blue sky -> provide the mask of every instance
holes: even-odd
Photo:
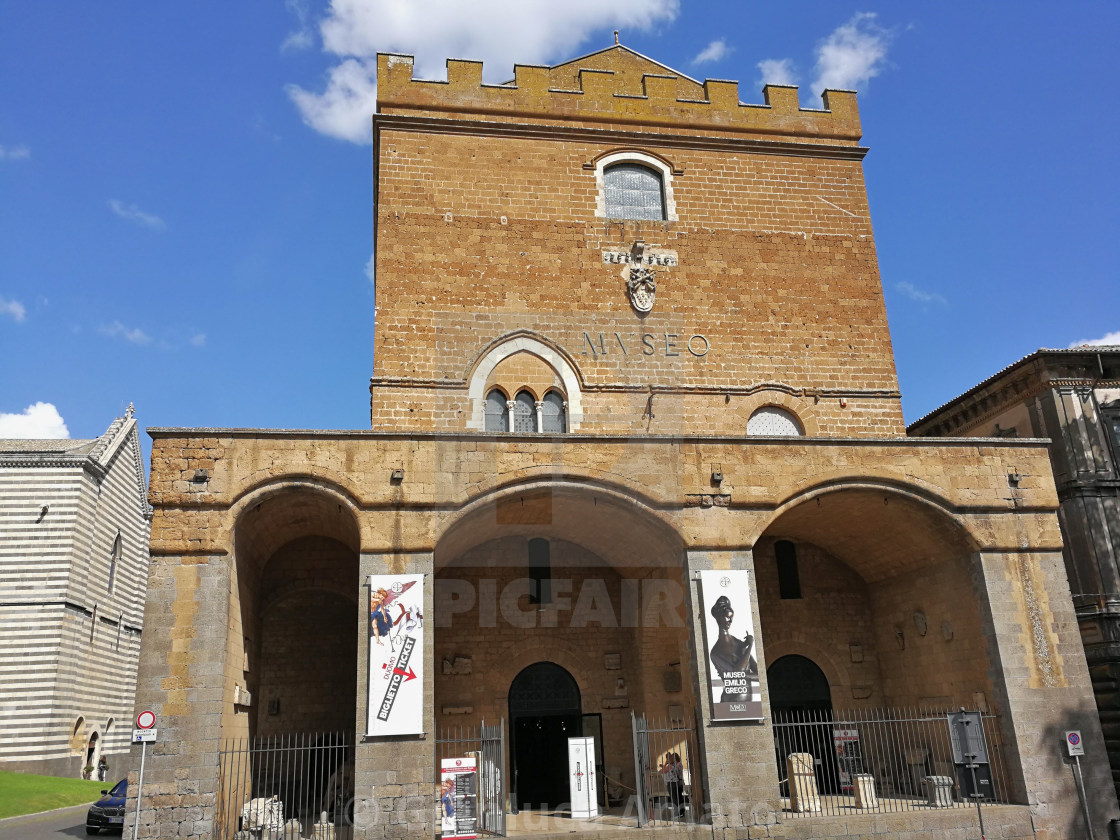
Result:
[[[1120,341],[1118,105],[1120,3],[692,2],[688,0],[568,0],[564,3],[439,0],[346,0],[273,3],[58,2],[6,3],[0,28],[0,435],[95,437],[133,401],[142,425],[298,428],[366,428],[372,355],[374,291],[366,272],[371,250],[370,59],[377,50],[415,53],[420,72],[439,76],[446,56],[485,60],[489,79],[509,78],[514,61],[552,63],[608,45],[617,27],[625,44],[695,77],[739,79],[742,100],[761,103],[761,79],[798,82],[803,106],[819,106],[818,84],[857,87],[868,154],[865,169],[906,418],[910,422],[1030,351],[1085,341]]]

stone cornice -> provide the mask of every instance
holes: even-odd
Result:
[[[601,145],[625,145],[644,148],[671,148],[730,153],[744,153],[861,161],[870,150],[864,146],[771,140],[725,136],[634,131],[556,124],[497,122],[378,113],[373,116],[374,149],[378,149],[379,133],[383,129],[429,133],[528,139],[543,141],[583,141]]]

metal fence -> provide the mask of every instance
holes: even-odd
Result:
[[[1008,802],[1008,788],[998,716],[990,713],[917,709],[866,709],[843,711],[775,711],[772,718],[783,808],[788,815],[800,817],[866,813],[882,813],[935,808],[976,807],[979,802]]]
[[[505,722],[503,717],[497,725],[489,726],[483,720],[478,727],[467,725],[447,727],[437,731],[436,748],[436,769],[438,775],[443,760],[466,757],[474,757],[477,763],[477,812],[479,833],[494,836],[506,836],[506,812],[507,808]]]
[[[636,788],[635,799],[638,826],[696,823],[703,812],[702,793],[703,789],[696,732],[693,722],[687,719],[654,719],[632,713]]]
[[[214,824],[214,837],[218,840],[253,840],[277,831],[277,836],[296,836],[340,840],[349,840],[353,835],[354,781],[354,734],[349,732],[301,733],[228,740],[221,745],[219,765],[219,799]]]

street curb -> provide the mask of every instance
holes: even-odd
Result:
[[[79,808],[89,808],[92,803],[81,804],[63,807],[40,812],[33,812],[26,814],[12,816],[10,817],[0,818],[0,825],[14,820],[23,819],[30,817],[46,815]]]

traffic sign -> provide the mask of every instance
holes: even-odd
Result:
[[[1075,730],[1065,732],[1066,745],[1070,756],[1080,756],[1085,754],[1080,731]]]
[[[134,729],[133,734],[133,743],[140,743],[157,742],[157,729]]]
[[[156,718],[155,714],[151,710],[146,710],[138,713],[136,720],[136,726],[140,729],[151,729],[155,726]]]

